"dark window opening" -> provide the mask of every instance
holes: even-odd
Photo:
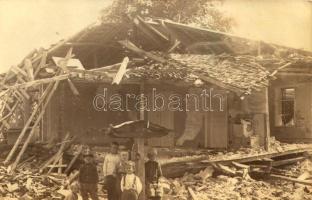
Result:
[[[294,124],[294,115],[295,97],[295,89],[293,88],[283,88],[281,91],[281,118],[283,126],[293,126]]]

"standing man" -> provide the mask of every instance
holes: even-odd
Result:
[[[109,200],[117,200],[118,198],[117,184],[121,184],[119,183],[117,183],[117,178],[116,174],[117,170],[117,167],[121,161],[120,156],[118,152],[119,148],[119,144],[117,142],[113,142],[111,145],[110,152],[105,155],[103,167],[103,174],[105,178],[105,183],[107,191],[108,199]]]

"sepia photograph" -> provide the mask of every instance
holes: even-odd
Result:
[[[312,200],[312,0],[0,0],[0,200]]]

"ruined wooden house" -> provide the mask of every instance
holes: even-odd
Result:
[[[112,139],[105,133],[110,124],[118,124],[125,121],[143,118],[172,130],[169,135],[159,139],[150,139],[145,142],[152,146],[173,147],[177,144],[196,147],[211,148],[227,148],[232,146],[255,145],[269,145],[270,135],[280,139],[312,140],[311,86],[311,66],[312,58],[310,53],[263,42],[250,40],[232,35],[163,20],[145,21],[139,17],[134,17],[126,23],[95,23],[75,35],[52,46],[46,50],[38,50],[25,57],[22,63],[11,68],[1,79],[2,116],[1,123],[1,130],[8,142],[17,145],[24,142],[26,149],[28,141],[35,140],[51,141],[63,137],[67,132],[76,137],[78,142],[93,145],[103,145],[109,143]],[[151,107],[142,111],[136,109],[138,105],[142,106],[142,99],[130,98],[125,109],[116,103],[116,98],[110,106],[102,99],[104,90],[108,91],[105,95],[116,95],[123,100],[121,106],[125,106],[124,97],[128,94],[152,96],[154,90],[165,99],[164,104],[173,99],[172,95],[184,97],[188,94],[195,99],[194,94],[200,96],[204,89],[214,92],[207,95],[210,99],[208,110],[196,108],[196,102],[187,109],[186,100],[171,105],[178,109],[155,110]]]

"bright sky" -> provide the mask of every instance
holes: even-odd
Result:
[[[0,0],[0,73],[6,70],[12,65],[16,65],[30,52],[35,48],[48,47],[52,44],[57,42],[74,34],[83,28],[95,21],[99,15],[99,11],[111,3],[111,0]]]
[[[97,19],[99,11],[111,3],[111,0],[0,0],[0,72],[4,71],[12,65],[19,63],[24,56],[29,53],[32,49],[42,47],[47,47],[51,44],[70,36]],[[226,0],[224,7],[228,14],[234,18],[237,24],[234,28],[234,33],[251,38],[258,39],[297,48],[303,48],[312,51],[312,4],[305,0]]]

